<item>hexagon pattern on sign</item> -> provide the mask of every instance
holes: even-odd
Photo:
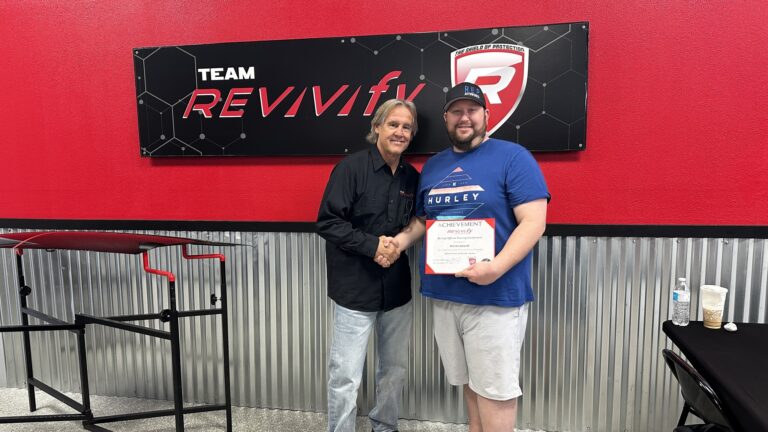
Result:
[[[371,112],[381,103],[394,96],[412,99],[419,109],[419,130],[408,153],[434,154],[449,145],[442,120],[444,98],[451,85],[451,55],[464,49],[491,50],[514,46],[526,51],[528,67],[519,100],[493,132],[493,137],[518,142],[532,151],[585,150],[586,120],[588,22],[411,34],[296,40],[234,43],[133,49],[142,156],[292,155],[345,154],[366,147],[363,137],[370,127]],[[502,74],[495,76],[491,67],[479,84],[488,89],[505,85]]]

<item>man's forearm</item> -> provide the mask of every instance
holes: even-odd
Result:
[[[407,249],[423,236],[425,232],[425,224],[424,220],[414,215],[408,225],[404,227],[402,231],[395,236],[394,238],[397,243],[398,249],[401,252]]]
[[[379,240],[376,236],[354,228],[351,223],[340,218],[328,217],[324,219],[319,219],[316,225],[317,233],[327,241],[334,244],[345,251],[371,257],[375,256]]]
[[[546,217],[547,203],[545,199],[541,199],[520,205],[514,209],[515,215],[518,220],[518,224],[509,237],[502,250],[493,260],[493,265],[500,276],[505,273],[527,256],[527,255],[537,243],[545,231],[546,225]]]
[[[487,285],[493,283],[523,259],[536,244],[543,234],[546,224],[546,200],[542,199],[516,206],[514,211],[518,224],[508,238],[501,251],[490,262],[478,262],[455,274],[456,277],[466,277],[470,282],[480,285]]]
[[[500,274],[504,274],[526,257],[531,250],[537,243],[543,234],[545,228],[545,224],[534,220],[522,221],[515,229],[508,239],[501,251],[495,258],[494,262]]]

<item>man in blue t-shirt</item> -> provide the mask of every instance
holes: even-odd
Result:
[[[471,432],[514,431],[518,398],[522,394],[518,379],[521,348],[526,326],[528,303],[534,299],[531,283],[532,251],[545,230],[547,204],[550,197],[543,175],[529,151],[517,144],[490,138],[486,134],[489,112],[486,107],[486,99],[478,85],[461,82],[447,93],[443,116],[452,146],[429,159],[423,168],[416,195],[415,216],[406,228],[391,241],[401,250],[406,249],[426,232],[425,245],[422,249],[421,294],[432,298],[435,336],[448,380],[452,385],[463,385]],[[461,252],[456,254],[435,251],[478,249],[483,237],[492,253],[485,259]],[[376,257],[379,264],[388,265],[385,257]],[[471,227],[473,234],[462,233],[462,227]],[[452,226],[459,229],[445,229],[440,226]]]

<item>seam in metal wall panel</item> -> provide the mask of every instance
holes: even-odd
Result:
[[[13,281],[15,273],[9,269],[9,260],[5,259],[0,259],[0,325],[5,325],[8,321],[5,317],[9,317],[10,311],[14,306],[18,309],[18,304],[7,297],[7,293],[12,287],[16,285]],[[0,340],[0,387],[8,387],[7,374],[6,369],[10,363],[13,368],[13,360],[6,360],[5,354],[6,344],[4,340]],[[12,350],[10,357],[14,357]],[[4,337],[0,334],[0,338]]]
[[[534,254],[533,285],[538,299],[530,307],[528,328],[522,354],[521,379],[524,395],[519,404],[519,427],[555,431],[667,431],[676,423],[681,407],[678,387],[660,357],[661,348],[672,347],[661,331],[661,323],[669,317],[671,289],[677,276],[689,277],[695,319],[702,319],[697,288],[704,283],[729,287],[726,320],[765,322],[768,296],[768,239],[749,239],[559,237],[542,238]],[[229,289],[232,392],[234,405],[316,411],[326,410],[327,357],[333,306],[326,296],[324,240],[311,233],[135,231],[152,234],[184,236],[250,245],[236,248],[198,248],[195,252],[221,251],[227,255],[227,281]],[[24,255],[25,276],[33,290],[30,305],[71,322],[76,311],[100,315],[158,312],[169,304],[165,279],[144,273],[138,256],[81,252],[26,251]],[[166,342],[99,326],[87,327],[88,368],[92,394],[171,399],[170,349]],[[457,422],[466,421],[461,389],[447,384],[434,340],[431,305],[414,287],[414,321],[407,386],[404,392],[402,417]],[[220,317],[195,317],[182,320],[183,385],[187,402],[223,402],[223,351],[218,337]],[[208,308],[210,293],[219,294],[219,267],[214,261],[182,260],[179,249],[167,248],[150,252],[150,265],[177,273],[179,309]],[[66,332],[32,335],[36,376],[63,391],[80,391],[74,336]],[[10,250],[0,250],[0,325],[19,324],[15,260]],[[0,346],[0,386],[23,387],[24,379],[20,334],[3,334]],[[358,399],[361,414],[369,412],[374,400],[375,343],[371,340]],[[418,247],[408,252],[417,288]],[[162,330],[164,324],[146,320],[140,324]]]

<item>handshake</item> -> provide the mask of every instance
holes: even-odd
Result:
[[[393,238],[382,235],[379,238],[379,244],[374,257],[375,262],[384,268],[390,267],[399,257],[400,253],[398,241]]]

